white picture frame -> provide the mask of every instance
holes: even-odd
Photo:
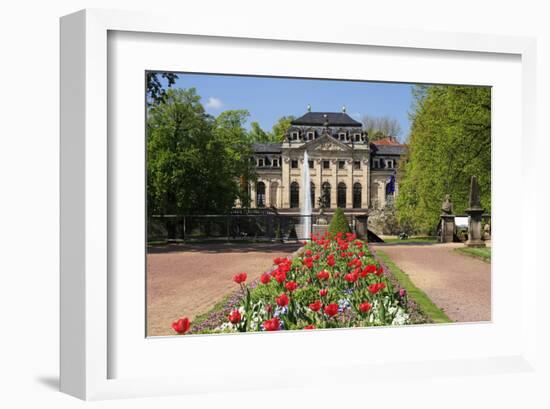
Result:
[[[518,87],[508,90],[521,99],[508,107],[495,94],[496,109],[511,109],[518,117],[510,119],[510,127],[522,134],[514,140],[521,146],[522,196],[515,206],[525,210],[533,198],[535,178],[529,160],[534,157],[535,137],[535,40],[529,38],[384,29],[351,25],[340,31],[328,30],[313,25],[285,27],[283,32],[275,22],[252,25],[230,24],[212,15],[207,26],[200,18],[183,21],[178,17],[163,14],[102,10],[85,10],[61,18],[61,365],[60,387],[63,392],[86,400],[255,389],[310,386],[315,383],[307,374],[314,368],[315,374],[335,382],[343,382],[335,373],[344,369],[367,383],[372,376],[390,381],[397,371],[404,380],[426,375],[439,376],[536,371],[536,313],[536,298],[528,289],[538,280],[535,261],[525,256],[527,228],[537,215],[524,213],[516,241],[521,242],[517,279],[521,283],[518,309],[508,311],[500,294],[507,295],[511,290],[507,283],[494,289],[493,307],[516,318],[518,328],[510,339],[495,346],[495,354],[488,354],[490,345],[482,345],[484,337],[491,341],[499,334],[512,334],[511,322],[497,313],[491,324],[408,328],[406,335],[413,341],[429,335],[444,342],[450,337],[479,340],[478,349],[471,345],[460,351],[426,351],[390,360],[386,356],[345,358],[329,353],[318,366],[307,353],[286,369],[273,361],[274,369],[260,368],[252,359],[237,368],[235,359],[223,359],[219,351],[237,349],[244,345],[250,354],[258,353],[260,335],[263,348],[274,348],[278,345],[302,345],[313,340],[320,346],[336,342],[347,344],[368,339],[385,345],[400,328],[358,329],[350,331],[318,331],[314,333],[259,334],[240,336],[163,338],[152,341],[139,338],[129,329],[137,345],[147,344],[146,349],[191,351],[194,358],[186,362],[185,370],[163,371],[163,366],[154,367],[154,356],[128,345],[137,365],[121,371],[113,370],[114,352],[126,347],[124,334],[118,334],[125,323],[110,318],[122,293],[119,284],[109,277],[109,269],[120,261],[109,244],[114,241],[113,226],[118,222],[111,212],[112,198],[117,195],[109,168],[114,161],[132,159],[132,154],[121,157],[108,137],[113,128],[107,107],[116,85],[108,80],[114,57],[109,48],[109,33],[137,33],[141,39],[161,35],[160,42],[183,36],[195,39],[220,39],[222,48],[250,40],[281,48],[289,44],[304,49],[310,47],[321,53],[359,53],[365,48],[435,56],[443,54],[452,59],[464,52],[474,63],[477,57],[503,56],[502,66],[508,57],[514,59],[509,68],[518,75]],[[499,229],[499,213],[495,211],[493,229],[494,238],[493,279],[496,271],[507,276],[509,267],[499,261],[499,254],[505,255],[507,251],[503,228]],[[227,384],[227,377],[248,375],[248,383],[238,386]],[[144,296],[132,288],[128,291],[134,300]],[[198,358],[197,352],[210,347],[211,354]],[[503,143],[497,154],[506,156],[509,152]],[[505,161],[496,160],[496,174]],[[136,118],[137,129],[143,126],[142,118]],[[223,62],[216,69],[228,72]],[[164,63],[151,69],[168,69]],[[430,82],[428,68],[424,82]],[[499,207],[497,195],[495,209]],[[497,127],[495,133],[504,131]]]

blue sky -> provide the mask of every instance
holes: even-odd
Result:
[[[403,140],[408,136],[410,125],[408,114],[412,103],[411,84],[351,81],[322,80],[260,77],[178,73],[178,78],[174,87],[185,88],[195,87],[207,112],[215,116],[225,110],[236,109],[247,109],[250,113],[249,123],[255,121],[266,131],[270,130],[275,122],[282,116],[293,115],[298,117],[306,113],[308,104],[312,106],[312,111],[322,111],[339,112],[345,104],[347,113],[359,122],[364,114],[375,116],[389,116],[398,120],[402,129],[399,139]]]

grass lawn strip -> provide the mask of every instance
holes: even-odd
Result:
[[[491,249],[490,247],[480,248],[475,248],[465,247],[461,248],[458,248],[454,250],[462,254],[482,260],[482,261],[490,263],[491,261]]]
[[[407,290],[408,296],[414,300],[422,311],[425,314],[435,323],[449,323],[453,322],[440,308],[436,306],[422,290],[415,286],[407,274],[400,269],[382,250],[377,250],[375,254],[387,267],[405,289]]]

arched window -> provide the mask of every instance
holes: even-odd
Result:
[[[278,188],[279,186],[278,182],[271,182],[270,187],[270,206],[276,207],[278,206],[277,201]]]
[[[361,200],[362,188],[361,184],[357,182],[353,186],[353,208],[361,208]]]
[[[330,183],[326,182],[325,181],[322,185],[322,195],[324,203],[325,208],[330,208],[331,206],[331,187]]]
[[[263,182],[259,182],[257,183],[256,192],[256,206],[259,207],[265,207],[266,203],[265,202],[265,198],[266,188],[264,183]]]
[[[292,182],[290,186],[290,208],[298,208],[299,206],[299,186],[297,182]]]
[[[337,191],[337,206],[341,208],[345,208],[346,206],[346,187],[345,183],[341,182],[338,184]]]
[[[316,209],[317,205],[315,202],[315,184],[312,182],[310,182],[310,186],[311,202],[311,207]]]

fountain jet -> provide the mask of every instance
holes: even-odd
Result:
[[[301,211],[302,237],[305,239],[310,239],[311,235],[311,217],[312,213],[311,192],[311,184],[309,166],[309,161],[307,151],[305,151],[304,155],[302,171],[302,190]]]

